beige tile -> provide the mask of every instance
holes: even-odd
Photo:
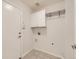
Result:
[[[47,53],[36,50],[33,49],[33,50],[26,55],[23,59],[60,59],[62,58],[58,58],[52,55],[47,54]]]

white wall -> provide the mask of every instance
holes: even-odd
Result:
[[[33,34],[35,35],[34,38],[39,40],[37,42],[33,42],[35,43],[34,48],[40,50],[53,54],[59,56],[63,56],[64,58],[64,48],[65,44],[63,43],[65,43],[64,38],[64,25],[65,17],[63,16],[59,17],[55,17],[57,18],[50,17],[52,18],[46,18],[47,24],[46,23],[47,27],[46,29],[40,28],[39,30],[37,29],[33,32],[37,34]],[[65,4],[64,1],[60,1],[62,2],[59,2],[55,4],[51,5],[47,7],[46,8],[46,13],[51,12],[52,12],[63,9],[65,8]],[[36,33],[40,31],[42,33],[40,36],[36,35],[38,34]],[[54,45],[52,47],[52,43],[53,41]]]
[[[55,44],[51,47],[50,45],[49,48],[50,50],[49,51],[57,55],[62,55],[60,56],[64,57],[64,50],[65,46],[64,48],[65,44],[65,43],[64,39],[65,41],[64,36],[64,29],[65,31],[64,27],[65,21],[65,16],[60,16],[62,17],[55,17],[57,18],[52,17],[47,19],[47,38],[49,41],[47,42],[53,42]],[[50,12],[60,10],[65,9],[65,2],[63,1],[60,2],[55,4],[55,5],[48,7],[47,7],[46,11],[47,9],[47,13]]]
[[[32,48],[32,32],[30,28],[30,24],[29,26],[30,22],[29,24],[30,20],[31,9],[23,4],[20,0],[3,0],[8,3],[9,3],[20,10],[22,13],[21,17],[24,22],[26,29],[22,31],[23,36],[22,34],[21,48],[21,52],[23,56],[24,56],[26,52],[30,51]],[[8,47],[7,46],[7,48],[8,48]]]
[[[46,50],[44,49],[47,43],[46,44],[47,40],[46,37],[47,39],[47,29],[45,28],[36,28],[32,29],[33,31],[33,39],[34,45],[34,49],[43,49]],[[40,32],[40,35],[38,35],[38,32]]]
[[[65,1],[61,1],[59,2],[58,2],[49,6],[46,7],[45,10],[46,8],[46,13],[50,12],[54,11],[52,12],[60,10],[65,8]]]
[[[66,9],[66,13],[65,17],[54,18],[50,17],[52,18],[48,18],[47,23],[47,36],[45,33],[42,37],[42,35],[40,36],[36,36],[37,39],[38,37],[38,41],[39,42],[35,43],[35,47],[33,48],[38,49],[44,51],[45,51],[52,54],[53,53],[54,54],[63,56],[65,59],[75,59],[75,50],[72,49],[72,45],[75,44],[75,1],[73,0],[65,0],[65,2],[61,2],[56,4],[54,4],[50,6],[46,7],[46,13],[58,10],[65,8]],[[54,46],[51,46],[51,42],[54,42]],[[42,33],[45,32],[44,30],[40,29]],[[37,29],[36,31],[38,31]]]
[[[47,20],[47,35],[48,43],[50,43],[50,45],[48,47],[50,52],[54,53],[54,54],[63,56],[64,58],[64,48],[65,44],[64,35],[64,25],[65,21],[64,23],[65,17],[63,16],[61,17],[55,18],[51,18]],[[51,42],[55,43],[54,44],[52,47]]]

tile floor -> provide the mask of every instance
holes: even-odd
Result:
[[[46,54],[48,53],[42,52],[34,49],[26,55],[23,59],[62,59],[57,57],[56,57],[52,55]]]

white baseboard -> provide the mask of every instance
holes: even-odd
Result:
[[[32,52],[32,49],[26,52],[22,55],[22,58],[27,55],[31,50]]]

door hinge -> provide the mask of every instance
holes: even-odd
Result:
[[[76,49],[76,44],[72,45],[72,48],[75,49]]]

